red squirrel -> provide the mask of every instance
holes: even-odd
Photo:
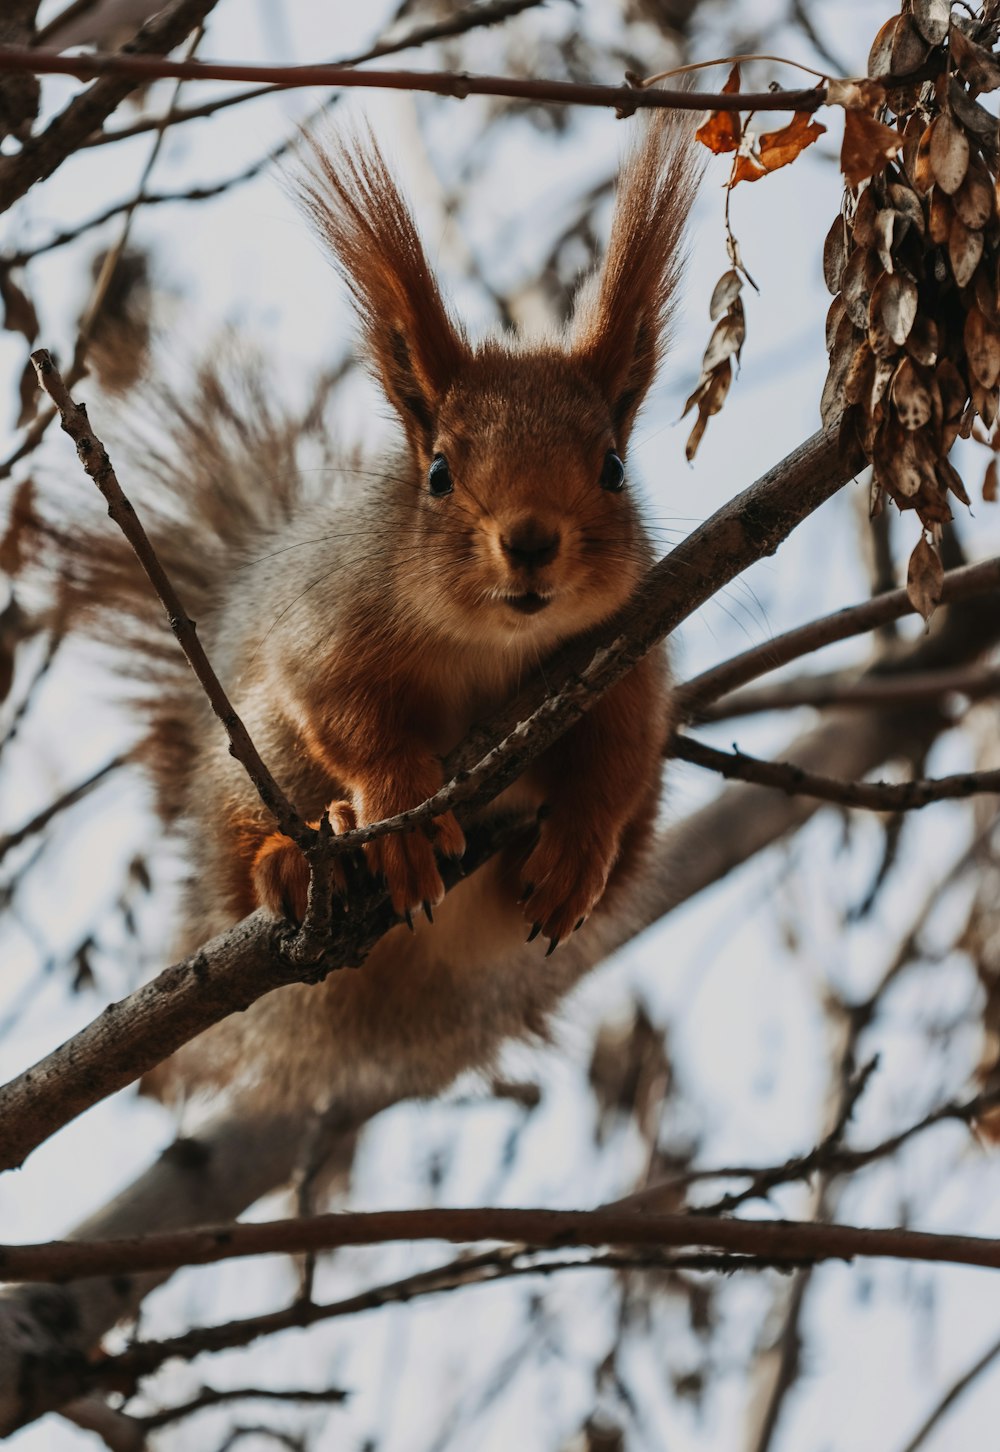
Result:
[[[174,413],[177,460],[145,461],[161,490],[151,517],[140,492],[140,511],[231,697],[269,768],[305,818],[329,817],[338,832],[418,805],[442,785],[442,758],[567,642],[587,634],[621,608],[654,558],[625,462],[635,419],[661,359],[681,266],[684,228],[697,181],[689,132],[682,122],[660,115],[640,122],[645,134],[622,171],[607,254],[565,334],[540,343],[494,338],[473,345],[445,307],[409,211],[373,139],[315,147],[302,190],[305,206],[355,299],[366,358],[402,428],[402,447],[382,466],[344,476],[321,497],[306,489],[294,458],[296,441],[274,416],[262,384],[241,419],[216,376],[205,373],[197,402]],[[652,652],[505,792],[501,805],[540,813],[537,837],[520,859],[502,854],[444,896],[437,854],[461,857],[464,833],[451,812],[435,819],[433,841],[420,831],[385,837],[365,848],[370,870],[383,874],[400,923],[377,944],[360,972],[332,973],[321,985],[280,989],[183,1049],[174,1062],[184,1082],[257,1084],[271,1099],[306,1096],[359,1118],[402,1096],[438,1093],[463,1069],[488,1067],[505,1039],[543,1031],[548,1013],[602,951],[601,922],[636,882],[657,809],[671,697],[665,652]],[[308,873],[299,848],[277,832],[193,682],[169,663],[165,639],[158,648],[149,753],[165,814],[180,822],[191,869],[178,948],[187,953],[258,906],[297,919],[303,914]],[[124,560],[101,602],[141,613],[141,591]]]

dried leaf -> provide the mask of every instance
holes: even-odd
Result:
[[[982,232],[967,227],[956,214],[952,221],[948,242],[948,253],[955,281],[959,287],[964,287],[970,282],[983,254],[984,241]]]
[[[893,15],[881,26],[874,40],[869,54],[867,71],[869,77],[878,77],[892,72],[892,51],[896,30],[902,19],[901,15]]]
[[[869,338],[877,355],[885,356],[904,344],[915,320],[918,302],[917,283],[906,273],[898,272],[893,274],[883,274],[878,280],[872,292],[869,310]]]
[[[974,280],[976,302],[985,317],[993,326],[1000,327],[1000,313],[995,282],[990,270],[987,266],[982,266],[977,270]]]
[[[942,358],[936,366],[935,377],[942,401],[942,417],[940,455],[947,455],[959,434],[964,410],[968,395],[966,385],[951,359]]]
[[[933,47],[942,43],[948,34],[951,8],[951,0],[911,0],[911,12],[913,20],[925,40]]]
[[[936,188],[932,194],[929,212],[928,230],[931,241],[936,245],[946,245],[950,235],[954,212],[951,200],[944,192]]]
[[[847,312],[855,326],[867,331],[869,323],[869,307],[872,289],[883,271],[874,252],[866,249],[856,249],[850,258],[844,274],[841,294]]]
[[[926,128],[926,123],[918,111],[913,111],[906,122],[903,133],[902,159],[905,172],[908,178],[913,182],[919,145]]]
[[[838,327],[845,314],[845,308],[842,296],[837,295],[833,300],[828,311],[825,323],[825,344],[828,354],[833,347]]]
[[[813,120],[809,112],[796,112],[788,125],[772,132],[763,134],[759,140],[759,152],[761,161],[766,171],[771,172],[791,163],[807,147],[816,141],[828,128]]]
[[[720,411],[731,382],[732,370],[728,358],[710,377],[703,379],[685,406],[684,414],[697,402],[698,416],[687,441],[685,453],[688,462],[693,461],[707,425],[708,418]]]
[[[899,22],[894,31],[891,48],[890,65],[891,72],[898,76],[905,76],[918,69],[925,61],[931,48],[909,15],[905,14],[898,17]]]
[[[17,332],[23,335],[29,344],[33,343],[38,335],[39,325],[37,314],[33,305],[25,292],[14,280],[9,267],[0,268],[0,299],[4,307],[3,327],[7,330]]]
[[[935,321],[919,313],[907,338],[905,346],[907,351],[917,362],[931,367],[937,362],[938,352],[938,330]]]
[[[848,110],[845,114],[845,127],[841,158],[841,168],[848,186],[854,188],[877,172],[883,170],[886,164],[896,156],[902,146],[902,138],[897,132],[860,111]]]
[[[897,182],[890,185],[888,189],[889,199],[896,211],[902,214],[922,237],[926,227],[926,223],[923,206],[915,191],[908,185]]]
[[[963,480],[955,467],[948,458],[937,460],[936,471],[939,483],[944,492],[951,492],[967,507],[971,506],[971,501],[965,488]]]
[[[753,182],[760,179],[767,174],[767,170],[759,159],[751,152],[745,152],[736,158],[731,179],[731,185],[734,186],[741,181]]]
[[[987,321],[978,306],[972,306],[966,314],[964,329],[964,342],[969,366],[975,377],[984,388],[992,388],[1000,378],[1000,335]]]
[[[954,193],[963,182],[969,164],[970,150],[968,138],[964,130],[947,112],[943,112],[930,124],[930,162],[935,181],[949,195]]]
[[[998,496],[998,462],[995,455],[987,467],[982,488],[982,497],[984,502],[993,503],[997,502]]]
[[[901,240],[907,226],[905,219],[892,208],[883,208],[877,215],[875,229],[875,247],[880,261],[887,272],[892,272],[894,268],[892,251],[896,236],[897,220],[900,225],[899,240]]]
[[[823,255],[823,266],[824,280],[829,292],[835,295],[840,291],[843,275],[847,260],[847,230],[844,217],[838,214],[830,228],[824,242]]]
[[[970,162],[966,177],[952,198],[955,211],[967,227],[983,229],[994,215],[994,186],[988,170],[978,157],[974,157]]]
[[[906,356],[895,372],[892,383],[891,396],[900,422],[906,430],[918,429],[931,420],[932,411],[931,395],[916,366],[910,358]]]
[[[1000,65],[990,51],[970,40],[958,27],[952,24],[949,43],[952,56],[960,72],[971,88],[977,92],[990,92],[1000,87]]]
[[[943,568],[939,554],[922,534],[908,562],[906,589],[910,602],[928,624],[941,598],[943,582]]]
[[[718,154],[737,150],[742,138],[743,131],[741,115],[737,112],[713,111],[696,131],[696,138],[713,152]],[[726,83],[721,90],[723,94],[739,93],[740,88],[740,71],[738,65],[733,65]]]
[[[729,308],[742,289],[742,279],[740,275],[735,269],[731,269],[722,275],[715,287],[711,298],[709,310],[710,318],[713,322]]]
[[[871,113],[886,100],[886,87],[878,79],[857,79],[831,78],[827,85],[827,104],[841,106],[846,110],[861,110]]]
[[[702,369],[704,375],[710,373],[725,359],[734,354],[738,360],[745,337],[746,328],[742,304],[737,297],[732,304],[729,312],[718,321],[711,336],[703,358]]]
[[[844,385],[856,353],[856,333],[849,317],[845,314],[841,321],[830,357],[829,367],[820,403],[820,414],[824,427],[828,427],[840,417],[844,406]]]
[[[873,189],[869,187],[864,190],[858,199],[854,214],[852,229],[855,245],[866,247],[872,245],[875,240],[875,227],[878,211],[878,204]]]
[[[866,337],[858,345],[846,373],[843,384],[843,400],[849,406],[865,402],[870,399],[875,375],[875,357]]]
[[[975,410],[988,428],[992,428],[998,418],[998,397],[996,388],[986,389],[974,378],[969,386]]]
[[[990,145],[995,151],[997,126],[996,118],[989,113],[983,106],[972,98],[957,78],[951,77],[948,89],[948,101],[954,116],[979,140],[981,145]]]
[[[930,160],[931,132],[931,127],[927,126],[921,133],[916,149],[913,167],[909,174],[915,189],[921,195],[927,195],[934,183],[934,175]]]

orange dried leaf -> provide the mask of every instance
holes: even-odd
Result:
[[[825,126],[813,120],[808,112],[797,112],[790,123],[784,127],[761,136],[759,142],[760,159],[766,171],[771,172],[790,163],[808,146],[827,130]]]
[[[985,502],[996,503],[998,498],[998,463],[995,455],[987,467],[982,489],[982,497]]]
[[[741,181],[755,182],[767,174],[767,170],[757,156],[752,153],[744,153],[737,158],[731,178],[731,185],[734,186]]]
[[[696,138],[715,154],[719,154],[736,150],[742,139],[743,130],[741,117],[738,112],[720,111],[712,111],[696,132]],[[731,94],[738,93],[740,89],[740,73],[738,65],[733,65],[726,83],[722,89],[722,94]]]
[[[841,168],[848,186],[853,188],[884,168],[886,164],[896,156],[902,146],[902,138],[897,132],[858,110],[847,110],[845,116],[845,127],[841,158]]]

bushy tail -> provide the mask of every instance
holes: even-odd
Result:
[[[233,572],[294,513],[306,491],[299,459],[304,441],[325,448],[321,424],[333,376],[318,379],[305,413],[291,413],[277,404],[266,366],[257,358],[224,346],[202,365],[183,392],[162,384],[144,384],[125,406],[99,401],[90,408],[95,431],[106,442],[117,474],[190,618],[208,632]],[[31,519],[31,583],[41,582],[49,618],[63,632],[86,635],[113,650],[115,671],[125,680],[146,729],[135,754],[152,772],[163,817],[171,821],[183,806],[183,786],[194,751],[195,714],[201,706],[191,675],[161,606],[126,540],[101,508],[100,499],[75,462],[68,462]]]

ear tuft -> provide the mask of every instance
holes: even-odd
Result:
[[[597,280],[582,293],[573,326],[573,350],[608,400],[619,450],[624,450],[633,422],[664,353],[684,257],[683,235],[701,173],[693,129],[686,118],[660,110],[641,119],[646,133],[624,166],[619,184],[608,252]]]
[[[456,374],[468,360],[469,352],[463,333],[449,316],[425,256],[413,219],[370,131],[363,136],[339,138],[326,146],[309,137],[309,168],[299,184],[299,197],[353,293],[372,367],[399,416],[412,445],[422,457],[430,452],[436,414]]]

